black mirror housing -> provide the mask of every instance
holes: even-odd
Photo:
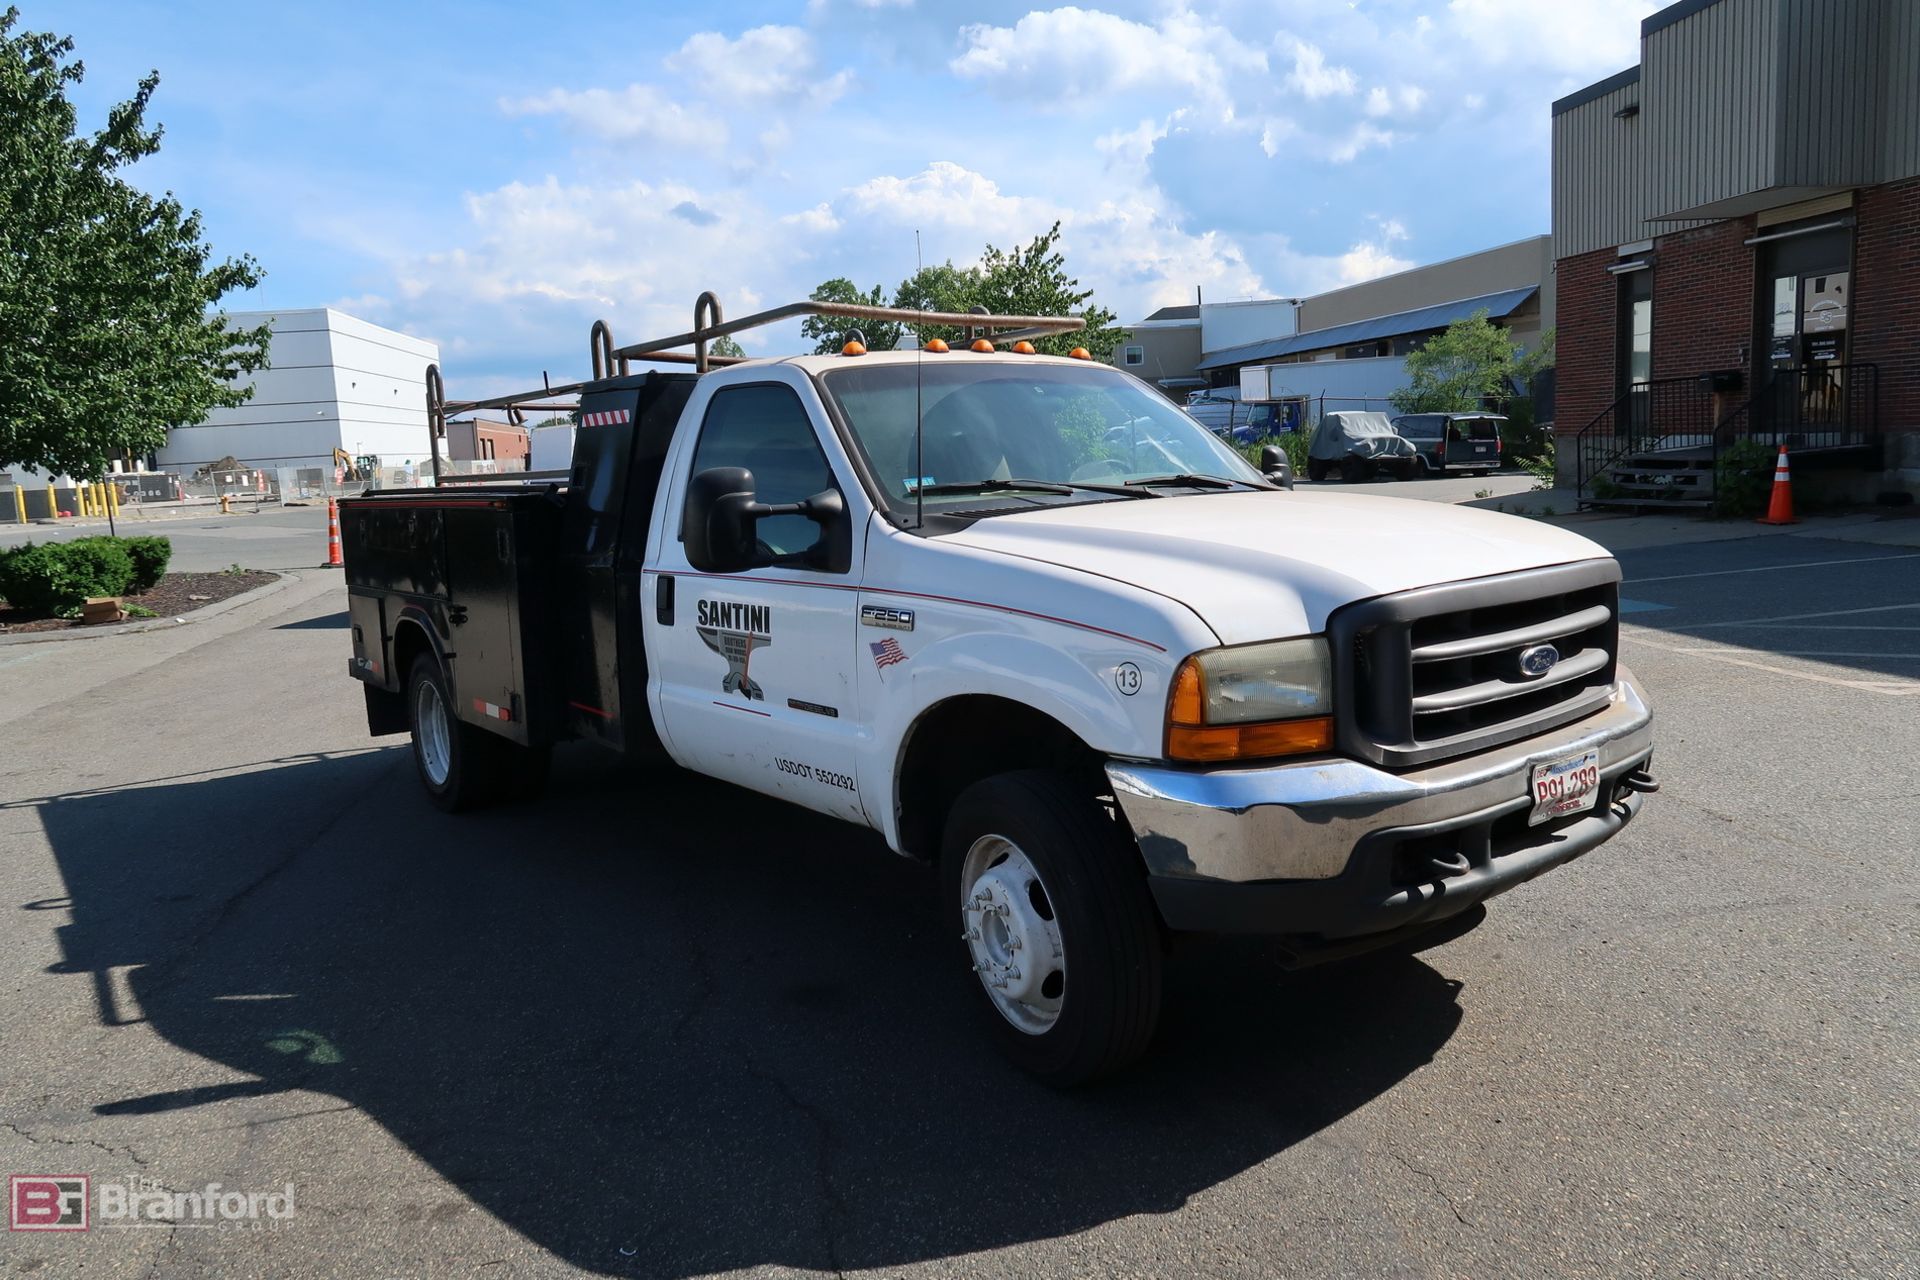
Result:
[[[689,564],[701,572],[731,573],[773,564],[794,565],[844,573],[850,562],[850,528],[844,496],[836,489],[825,489],[797,503],[769,504],[757,502],[754,476],[745,468],[727,467],[702,470],[689,479],[681,531]],[[771,558],[759,549],[756,526],[761,518],[797,514],[822,527],[820,543],[807,552]]]
[[[689,564],[701,572],[730,573],[754,567],[757,560],[751,509],[757,506],[752,472],[744,468],[725,467],[703,470],[690,477],[684,509],[682,533]]]
[[[1294,488],[1294,478],[1291,467],[1284,450],[1277,446],[1269,445],[1263,447],[1260,454],[1260,469],[1269,481],[1279,487],[1290,490]]]

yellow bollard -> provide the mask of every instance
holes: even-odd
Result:
[[[109,481],[106,490],[108,512],[110,516],[117,518],[120,512],[120,505],[118,485]]]
[[[90,485],[86,482],[76,481],[76,495],[77,517],[84,518],[91,515],[91,496]]]
[[[47,489],[47,494],[49,510],[49,518],[57,520],[59,513],[57,498],[57,492],[54,484],[49,482]]]
[[[16,483],[14,490],[16,511],[19,523],[23,525],[28,522],[27,507],[23,487]]]

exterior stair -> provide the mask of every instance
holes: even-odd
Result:
[[[1609,466],[1586,503],[1591,507],[1620,510],[1663,509],[1706,511],[1712,507],[1714,488],[1714,461],[1711,448],[1686,448],[1637,453],[1617,460]]]

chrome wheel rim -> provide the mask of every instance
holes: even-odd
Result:
[[[1034,864],[1011,839],[990,833],[975,840],[964,859],[961,880],[962,939],[968,947],[975,972],[994,1007],[1015,1028],[1028,1035],[1042,1035],[1057,1023],[1065,999],[1066,959],[1053,898]]]
[[[430,680],[422,680],[415,687],[415,743],[422,768],[430,784],[436,787],[444,786],[449,778],[451,764],[450,733],[445,704],[436,686]]]

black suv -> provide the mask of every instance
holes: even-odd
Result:
[[[1392,421],[1395,430],[1414,445],[1418,457],[1414,474],[1424,477],[1456,472],[1488,472],[1498,470],[1502,464],[1502,432],[1507,420],[1499,415],[1484,413],[1421,413],[1397,416]]]

